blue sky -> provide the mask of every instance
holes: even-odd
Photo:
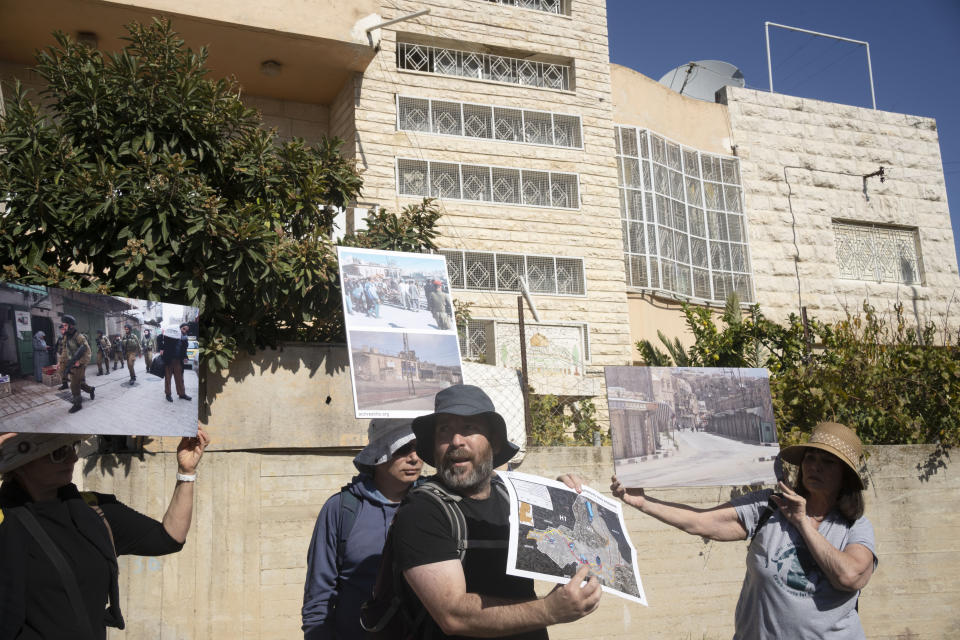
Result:
[[[671,2],[653,2],[637,0],[607,0],[608,22],[611,61],[637,70],[656,80],[674,67],[695,60],[715,59],[730,62],[742,70],[748,87],[767,91],[768,83],[764,22],[768,21],[869,42],[878,109],[936,118],[956,249],[960,256],[960,69],[960,0],[917,0],[913,2],[886,0],[807,0],[802,2],[779,0],[683,0]],[[775,90],[781,93],[867,107],[871,105],[865,52],[862,46],[771,28],[771,49]]]

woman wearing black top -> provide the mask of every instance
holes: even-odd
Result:
[[[80,491],[71,483],[80,437],[73,435],[39,434],[0,434],[0,470],[3,480],[0,490],[0,639],[64,639],[103,640],[108,626],[123,628],[123,618],[119,609],[117,556],[125,554],[156,556],[180,551],[186,539],[192,517],[195,471],[209,439],[201,428],[195,438],[182,438],[177,450],[177,485],[161,523],[120,504],[114,496]]]

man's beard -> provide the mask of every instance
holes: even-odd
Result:
[[[439,471],[445,485],[454,490],[461,493],[469,493],[481,487],[491,478],[493,470],[493,450],[487,447],[486,452],[474,458],[470,470],[458,470],[453,466],[455,462],[462,461],[470,458],[458,457],[452,450],[442,459]]]

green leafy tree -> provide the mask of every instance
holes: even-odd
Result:
[[[41,107],[17,82],[7,94],[7,114],[0,122],[0,202],[6,206],[0,221],[0,253],[4,279],[139,298],[155,299],[201,307],[203,361],[212,371],[228,366],[239,350],[253,351],[285,339],[341,339],[343,335],[336,257],[330,237],[335,211],[357,197],[363,184],[353,162],[340,155],[341,141],[328,138],[310,146],[301,140],[280,143],[274,132],[262,129],[260,115],[242,104],[235,81],[211,79],[206,68],[207,50],[189,50],[165,20],[129,25],[124,49],[107,55],[56,33],[57,45],[37,54],[36,72],[46,82]],[[438,211],[429,201],[396,215],[382,210],[373,215],[367,232],[353,241],[359,246],[420,251],[432,248]]]

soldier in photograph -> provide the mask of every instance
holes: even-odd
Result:
[[[449,329],[449,318],[447,308],[447,302],[442,290],[442,284],[439,280],[434,280],[432,290],[428,293],[427,298],[428,309],[432,314],[436,322],[437,328],[441,330],[445,330]]]
[[[96,341],[98,376],[110,373],[110,357],[112,348],[108,338],[104,334],[103,330],[98,329]]]
[[[68,413],[74,413],[82,409],[81,391],[89,393],[91,401],[95,395],[95,388],[86,384],[85,379],[86,367],[91,357],[91,349],[86,337],[76,329],[76,319],[70,315],[63,315],[61,328],[63,332],[63,340],[59,360],[60,373],[69,381],[73,405]]]
[[[179,399],[188,400],[193,399],[186,394],[183,379],[183,363],[187,356],[189,325],[183,323],[180,327],[181,335],[179,339],[166,335],[162,335],[160,343],[160,350],[165,366],[165,397],[168,402],[173,402],[171,391],[171,378],[173,379]]]
[[[65,328],[61,324],[60,333],[55,344],[54,351],[57,362],[59,365],[60,356],[63,347]],[[64,390],[68,388],[68,377],[61,372],[62,380],[59,390]]]
[[[119,369],[122,356],[123,348],[122,350],[121,340],[119,335],[115,335],[112,340],[111,358],[113,361],[113,370]]]
[[[133,334],[131,325],[128,324],[124,326],[124,335],[121,340],[121,344],[123,356],[127,364],[129,371],[131,385],[136,381],[136,377],[134,367],[134,363],[141,353],[140,340]]]
[[[141,342],[141,346],[145,363],[145,371],[149,372],[153,357],[153,354],[156,349],[155,340],[149,329],[144,329],[143,338]]]

